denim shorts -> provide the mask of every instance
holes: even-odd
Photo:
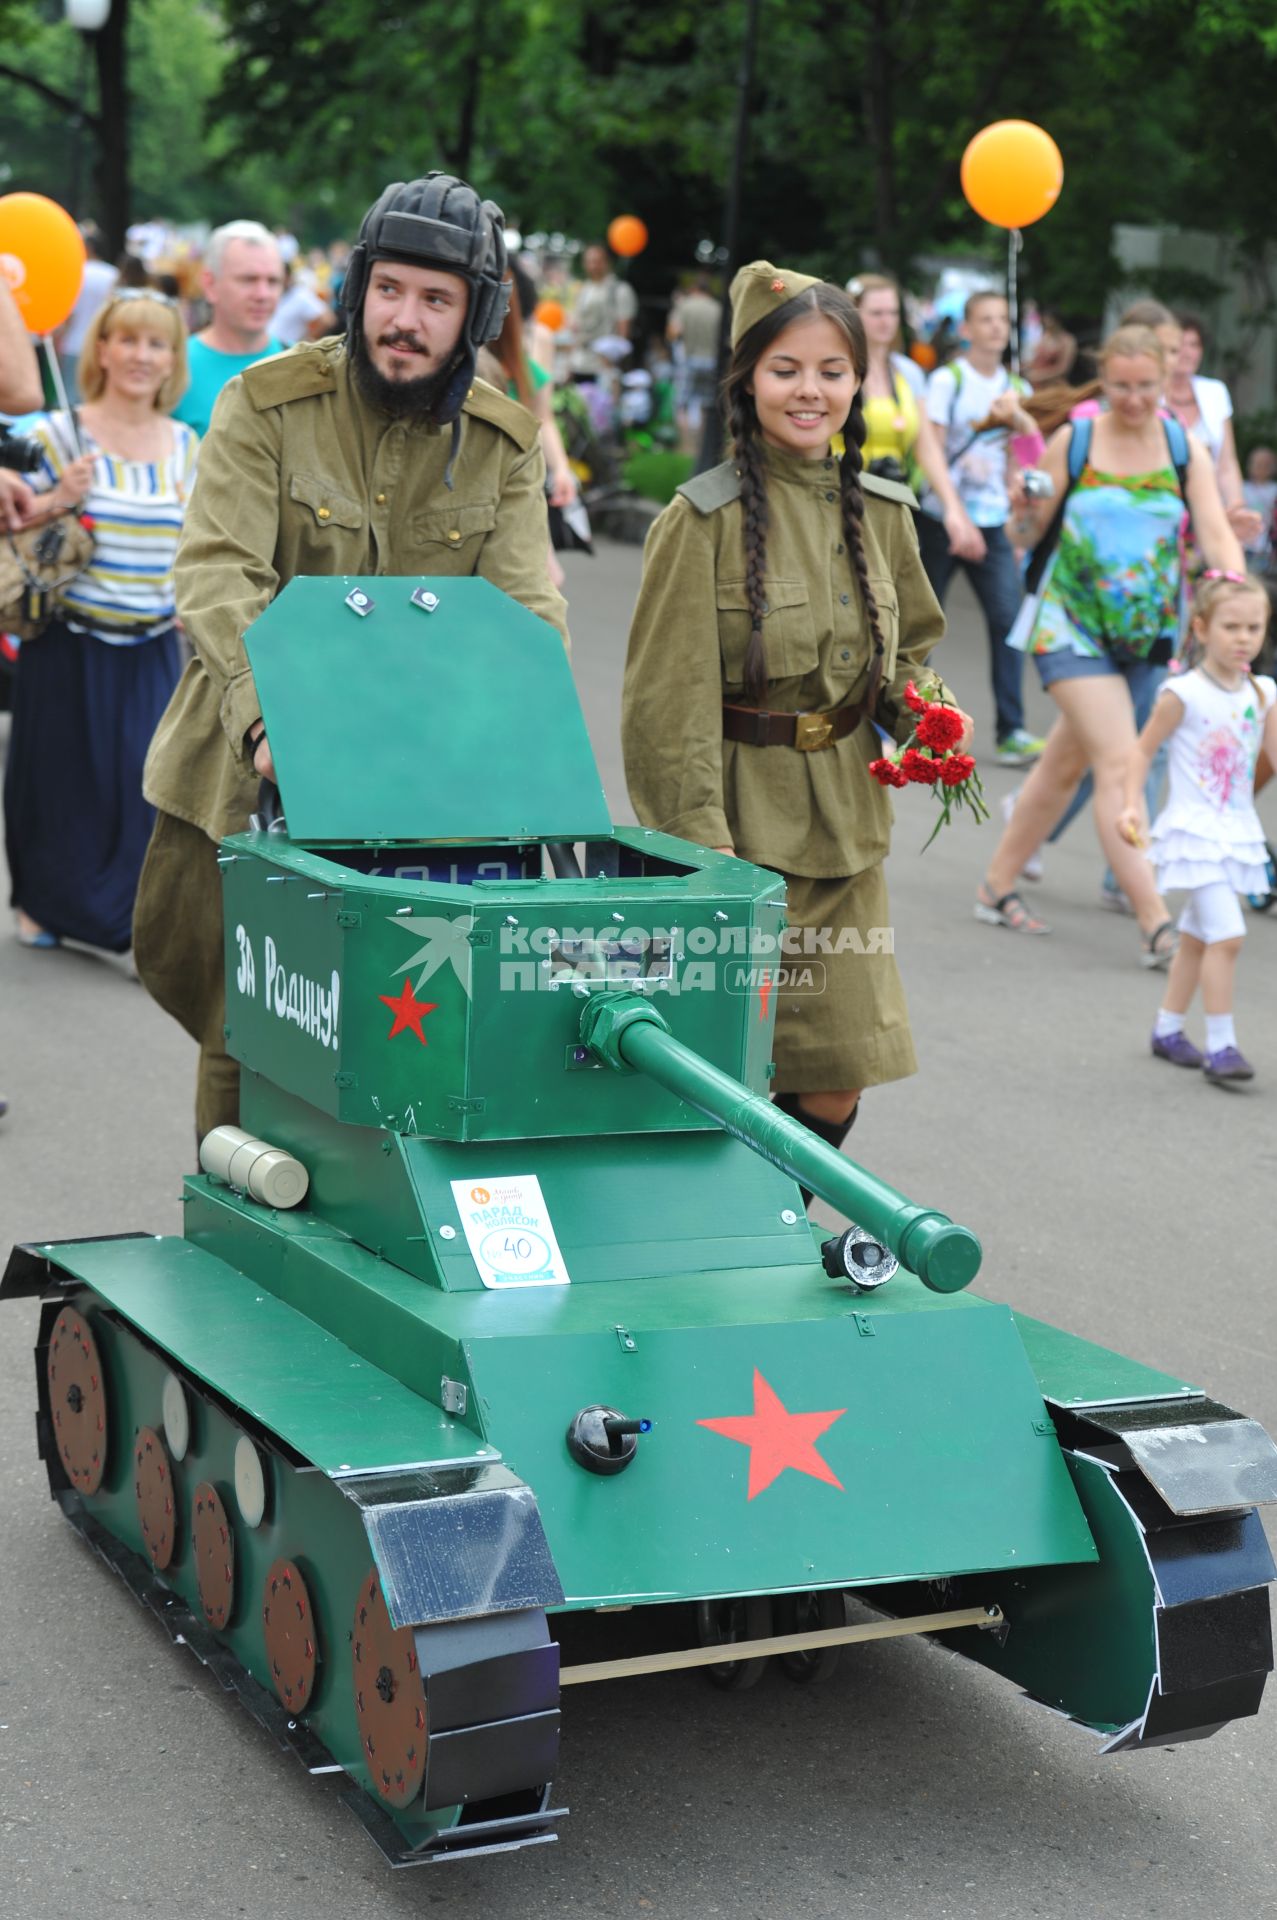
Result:
[[[1154,675],[1165,677],[1166,662],[1154,662],[1146,659],[1120,662],[1108,655],[1086,656],[1062,648],[1058,651],[1032,655],[1043,687],[1048,690],[1056,681],[1119,676],[1126,681],[1136,703],[1147,680]]]

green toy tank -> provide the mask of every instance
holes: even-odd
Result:
[[[747,1686],[773,1657],[796,1679],[820,1678],[851,1640],[930,1631],[1122,1748],[1182,1740],[1256,1711],[1272,1661],[1267,1588],[1275,1573],[1254,1505],[1277,1497],[1277,1450],[1259,1427],[1176,1380],[970,1294],[980,1249],[970,1231],[888,1188],[793,1122],[766,1099],[785,898],[777,876],[655,832],[612,827],[558,635],[485,582],[297,579],[247,636],[286,811],[223,846],[228,1046],[242,1066],[241,1127],[211,1134],[184,1192],[184,1233],[17,1247],[2,1292],[41,1295],[37,1427],[54,1497],[98,1550],[311,1767],[349,1775],[351,1801],[392,1860],[425,1861],[552,1839],[561,1689],[636,1672],[703,1666],[721,1686]],[[650,1608],[649,1652],[579,1661],[571,1615]],[[804,1214],[799,1181],[857,1223],[821,1246]]]

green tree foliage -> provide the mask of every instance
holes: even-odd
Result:
[[[1267,186],[1275,141],[1263,109],[1277,77],[1277,17],[1265,0],[865,0],[764,0],[745,196],[744,245],[841,276],[870,258],[904,272],[920,253],[965,245],[998,256],[1004,242],[976,222],[961,197],[957,170],[965,140],[991,119],[1030,117],[1050,127],[1066,156],[1066,191],[1049,220],[1029,234],[1026,262],[1035,290],[1074,317],[1096,313],[1115,274],[1108,241],[1113,221],[1197,223],[1255,242],[1270,226]],[[296,155],[323,156],[348,221],[389,175],[436,165],[460,168],[504,202],[524,225],[594,234],[620,209],[642,214],[655,241],[636,274],[667,278],[720,223],[744,0],[708,7],[669,0],[499,0],[473,11],[439,0],[403,0],[389,13],[378,0],[342,0],[302,12],[270,0],[223,0],[233,51],[215,107],[235,154],[269,151],[302,189]],[[1193,48],[1189,64],[1166,60],[1174,45]]]
[[[127,12],[126,82],[129,105],[129,218],[164,214],[182,223],[216,216],[225,190],[210,178],[208,147],[203,135],[204,113],[225,61],[221,20],[214,6],[195,0],[132,0]],[[47,7],[10,2],[0,6],[0,146],[8,189],[28,188],[46,193],[80,215],[107,215],[101,175],[101,91],[94,39],[77,33]]]
[[[41,191],[67,205],[82,200],[92,162],[93,134],[88,122],[96,114],[96,94],[89,43],[60,22],[54,25],[46,8],[16,0],[6,0],[0,7],[0,151],[6,190],[30,189]]]
[[[640,213],[654,238],[632,271],[640,286],[663,291],[721,225],[746,0],[487,0],[483,7],[439,0],[328,0],[128,0],[134,212],[186,219],[257,215],[319,240],[350,231],[384,182],[436,166],[466,174],[520,225],[593,238],[620,211]],[[1031,289],[1076,321],[1096,316],[1116,276],[1108,239],[1114,222],[1181,224],[1227,234],[1255,261],[1268,233],[1277,137],[1269,107],[1277,77],[1277,16],[1270,0],[834,0],[762,0],[743,211],[743,247],[838,277],[873,262],[907,273],[919,255],[964,249],[998,261],[1006,242],[977,221],[961,197],[957,170],[966,139],[992,119],[1023,116],[1049,126],[1066,157],[1065,191],[1049,218],[1027,232],[1024,266]],[[68,102],[98,112],[97,84],[78,35],[51,20],[49,0],[0,0],[0,149],[11,185],[34,185],[83,210],[97,142],[91,125],[77,132]],[[20,69],[36,88],[5,78]]]

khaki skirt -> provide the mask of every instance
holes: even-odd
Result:
[[[788,894],[786,950],[777,990],[773,1093],[820,1092],[867,1087],[906,1077],[918,1070],[905,996],[894,955],[894,932],[881,863],[855,876],[823,879],[786,875]]]

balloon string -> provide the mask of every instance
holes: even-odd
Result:
[[[46,335],[41,338],[40,344],[44,352],[59,408],[68,416],[74,441],[78,452],[83,452],[75,416],[69,401],[55,345],[51,335]]]
[[[1017,228],[1010,228],[1008,232],[1008,301],[1010,328],[1011,370],[1017,377],[1020,372],[1020,339],[1017,264],[1017,257],[1022,245],[1022,232]]]

